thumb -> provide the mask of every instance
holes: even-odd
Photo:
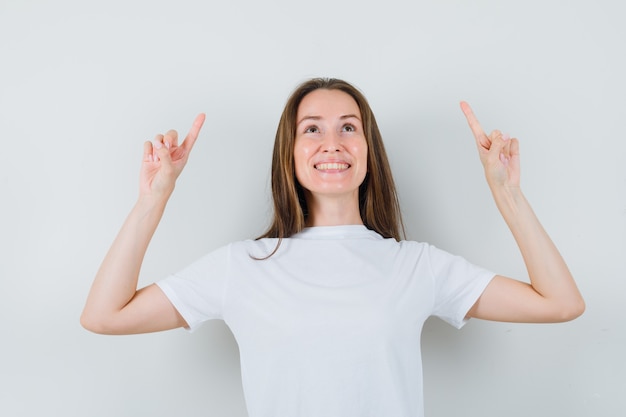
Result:
[[[174,169],[172,160],[170,152],[170,147],[169,143],[164,144],[163,142],[156,142],[154,145],[157,160],[162,164],[160,169],[163,174],[170,175],[174,173]]]
[[[493,162],[500,159],[500,155],[501,155],[507,143],[503,135],[499,130],[495,130],[488,136],[491,142],[490,147],[488,151],[488,159]]]

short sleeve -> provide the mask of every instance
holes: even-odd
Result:
[[[201,258],[181,271],[166,278],[157,284],[187,323],[189,331],[193,331],[203,322],[212,319],[221,319],[223,314],[223,301],[228,279],[230,252],[230,245],[218,249]]]
[[[493,272],[473,264],[462,257],[450,254],[433,246],[429,246],[428,257],[434,281],[435,294],[433,314],[459,329],[467,323],[466,315],[469,310],[473,306],[495,275]]]

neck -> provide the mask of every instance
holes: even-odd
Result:
[[[355,225],[363,225],[360,213],[358,199],[358,191],[356,195],[344,196],[317,196],[307,195],[307,202],[308,214],[306,224],[308,227],[321,226]]]

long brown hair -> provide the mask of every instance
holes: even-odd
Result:
[[[367,174],[359,189],[359,205],[361,218],[365,226],[386,238],[402,239],[405,235],[399,203],[391,170],[380,132],[373,113],[364,95],[352,85],[342,80],[331,78],[314,78],[303,83],[295,89],[287,101],[278,126],[274,144],[271,173],[271,183],[274,211],[272,223],[266,232],[258,238],[279,238],[278,244],[270,256],[276,252],[283,238],[287,238],[301,231],[305,226],[307,211],[303,188],[296,179],[294,159],[294,147],[296,132],[297,111],[301,102],[306,95],[318,89],[338,90],[349,94],[356,102],[359,107],[368,149],[367,156]]]

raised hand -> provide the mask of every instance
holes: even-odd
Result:
[[[188,160],[191,151],[196,141],[201,128],[205,120],[205,114],[199,114],[195,119],[187,135],[180,145],[178,141],[178,133],[174,130],[169,131],[164,135],[159,134],[155,138],[153,142],[148,141],[144,143],[144,149],[143,158],[140,175],[140,195],[151,195],[169,197],[174,188],[175,182],[182,171]]]
[[[468,103],[460,102],[461,108],[466,118],[474,136],[478,150],[480,159],[483,165],[488,184],[492,187],[496,186],[519,187],[520,183],[520,167],[519,144],[517,139],[511,138],[497,130],[492,131],[489,135],[486,135]]]
[[[196,117],[190,130],[183,142],[179,145],[177,131],[171,130],[164,135],[158,135],[153,142],[145,142],[140,177],[140,195],[97,272],[80,321],[85,328],[98,333],[117,334],[142,333],[186,326],[185,321],[169,301],[163,292],[153,285],[137,291],[137,286],[140,269],[149,243],[161,219],[168,199],[174,188],[175,182],[185,166],[206,116],[202,113]]]
[[[494,278],[468,313],[468,317],[473,317],[491,320],[518,322],[558,322],[571,320],[579,316],[585,310],[585,303],[566,264],[554,244],[541,225],[519,186],[520,182],[520,169],[519,146],[517,139],[512,139],[496,130],[486,135],[469,105],[465,102],[461,102],[461,108],[474,135],[480,158],[485,170],[485,174],[496,204],[505,221],[509,227],[518,245],[528,271],[529,284],[498,275]]]

